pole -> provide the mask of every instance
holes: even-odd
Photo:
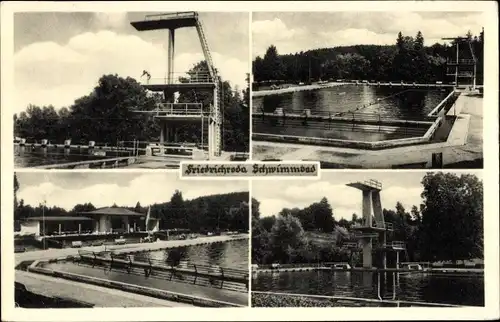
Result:
[[[458,87],[458,79],[459,61],[459,41],[457,38],[456,48],[457,52],[456,53],[456,65],[455,82],[455,87]]]
[[[221,128],[221,135],[222,135],[220,144],[221,142],[220,150],[224,151],[224,85],[222,81],[218,78],[217,79],[221,87],[221,97],[219,98],[220,102],[219,109],[219,116],[221,121],[219,125]]]
[[[42,224],[43,240],[43,248],[45,251],[46,247],[45,232],[45,217],[44,213],[46,204],[46,200],[44,200],[44,204],[42,210]]]
[[[474,59],[474,67],[473,82],[473,90],[477,89],[476,88],[476,62]]]

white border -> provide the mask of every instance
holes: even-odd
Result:
[[[498,26],[498,8],[496,2],[490,1],[467,2],[463,1],[421,1],[395,2],[391,1],[369,2],[262,2],[150,2],[1,2],[1,67],[2,144],[2,203],[1,207],[2,219],[1,231],[2,235],[2,319],[20,321],[102,321],[219,320],[229,321],[244,320],[327,320],[333,317],[337,320],[395,319],[408,320],[416,318],[423,319],[493,319],[499,317],[499,295],[498,242],[499,238],[498,193]],[[485,265],[485,308],[428,308],[366,308],[362,310],[351,308],[341,308],[233,309],[213,309],[139,308],[43,310],[13,309],[13,285],[5,281],[13,280],[14,272],[12,265],[13,250],[12,219],[8,214],[12,213],[13,155],[12,141],[13,131],[12,117],[9,108],[13,91],[13,11],[185,11],[188,10],[209,11],[362,11],[484,11],[485,41],[485,60],[488,66],[485,70],[484,121],[484,171],[489,175],[484,175],[486,223],[484,235]],[[151,172],[138,169],[137,172]],[[344,172],[349,170],[330,170]]]

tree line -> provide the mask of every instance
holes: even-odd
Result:
[[[403,241],[407,249],[406,256],[408,261],[445,261],[468,260],[476,258],[483,258],[483,183],[474,175],[467,174],[457,175],[449,173],[426,173],[421,182],[423,187],[421,195],[423,201],[418,207],[414,205],[409,212],[398,201],[394,209],[383,209],[384,220],[393,224],[394,230],[388,233],[388,240]],[[336,262],[361,261],[360,253],[352,253],[345,244],[357,240],[351,230],[352,225],[362,222],[362,218],[354,213],[351,219],[334,220],[333,211],[325,197],[319,202],[302,209],[297,208],[291,209],[285,208],[274,216],[260,217],[259,200],[252,199],[252,262],[258,264],[320,262]],[[389,256],[388,261],[395,260]]]
[[[51,105],[45,106],[28,105],[25,111],[14,115],[14,136],[25,138],[29,141],[47,139],[54,143],[62,144],[64,140],[70,139],[74,142],[86,143],[90,141],[95,141],[99,144],[115,145],[122,141],[159,141],[160,129],[158,123],[149,116],[135,112],[140,111],[153,111],[162,100],[163,95],[156,93],[148,93],[135,79],[128,77],[124,78],[117,75],[103,75],[91,93],[75,100],[71,106],[58,109]],[[223,132],[223,150],[248,152],[249,140],[249,88],[244,89],[241,94],[237,88],[233,89],[228,81],[221,81]],[[200,144],[202,140],[200,124],[187,124],[179,127],[179,141],[191,142]],[[204,108],[208,109],[212,102],[213,93],[193,92],[181,93],[178,100],[181,103],[203,103]],[[202,70],[207,70],[206,61],[202,61],[193,66],[189,73],[195,73]]]
[[[169,202],[160,203],[151,205],[151,217],[160,219],[160,229],[188,229],[194,232],[213,232],[226,230],[247,232],[249,228],[248,192],[239,192],[204,196],[185,201],[181,191],[175,191]],[[70,210],[55,206],[49,207],[43,204],[35,205],[26,205],[23,200],[17,201],[17,192],[19,188],[19,182],[14,174],[14,212],[15,230],[19,230],[20,222],[31,217],[52,216],[56,217],[67,216],[82,216],[82,212],[88,212],[98,209],[91,203],[77,204]],[[146,215],[150,206],[142,206],[138,201],[135,207],[121,207]],[[115,204],[110,207],[119,207]]]
[[[421,83],[450,80],[447,76],[447,59],[455,59],[455,48],[456,42],[452,41],[449,45],[436,43],[430,46],[424,46],[424,35],[419,31],[415,37],[405,36],[400,31],[394,45],[366,45],[344,46],[303,51],[292,54],[279,55],[276,46],[270,45],[263,57],[257,56],[253,62],[253,73],[255,82],[269,81],[295,83],[322,80],[348,79],[384,81],[413,81]],[[475,36],[469,31],[465,37],[469,40],[477,60],[477,84],[483,84],[483,71],[484,31],[480,32],[479,36]],[[471,59],[469,51],[461,45],[464,52]]]

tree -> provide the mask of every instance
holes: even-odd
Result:
[[[79,204],[75,205],[71,211],[72,213],[76,215],[81,213],[88,212],[96,210],[96,207],[91,203],[85,203],[83,204]],[[113,206],[113,207],[117,207],[115,203]]]
[[[422,195],[424,206],[422,213],[422,242],[421,251],[426,260],[458,260],[476,258],[483,258],[483,189],[482,182],[476,176],[468,174],[457,175],[450,173],[427,173],[422,180],[424,188]]]
[[[268,263],[273,260],[273,256],[271,247],[270,234],[267,230],[263,228],[260,221],[254,216],[252,216],[252,248],[251,253],[252,259],[252,263],[264,264]]]
[[[134,211],[138,213],[142,213],[143,212],[143,208],[142,208],[140,203],[139,200],[136,204],[135,208],[134,206]]]
[[[316,203],[310,206],[314,218],[315,228],[320,230],[324,232],[331,232],[334,230],[335,222],[333,216],[333,212],[331,207],[326,197],[323,197],[319,203]]]
[[[258,220],[260,217],[260,202],[254,198],[252,198],[251,205],[251,210],[252,218],[254,218]]]
[[[411,217],[412,221],[416,223],[417,225],[421,223],[421,219],[422,221],[420,210],[416,207],[418,206],[413,205],[411,211]]]
[[[175,189],[175,191],[171,198],[168,206],[167,211],[164,215],[163,221],[165,222],[166,228],[170,229],[173,228],[186,228],[187,224],[186,219],[186,210],[183,197],[181,191]]]
[[[418,32],[415,39],[414,46],[414,50],[418,52],[422,51],[424,48],[424,39],[422,34],[421,31],[418,31]]]
[[[19,184],[16,173],[14,173],[14,210],[13,214],[14,220],[14,230],[16,231],[20,230],[20,226],[19,221],[22,208],[24,205],[24,203],[22,199],[20,205],[17,200],[17,193],[19,189]]]
[[[263,73],[264,78],[270,80],[284,80],[285,68],[281,59],[278,54],[277,48],[273,45],[270,45],[267,50],[262,61],[262,65]]]
[[[275,258],[281,262],[288,263],[293,261],[296,255],[296,250],[300,249],[306,242],[304,231],[300,222],[296,217],[291,215],[285,216],[279,215],[276,219],[276,221],[273,226],[270,233],[270,238],[273,249],[273,254]]]
[[[156,101],[152,98],[147,96],[144,88],[132,78],[122,78],[116,75],[104,75],[99,80],[98,85],[91,94],[76,100],[74,105],[70,107],[71,117],[69,121],[72,139],[79,141],[98,140],[114,144],[119,141],[135,140],[133,139],[146,140],[153,132],[159,132],[158,127],[154,125],[150,119],[134,112],[138,110],[154,110]]]
[[[17,200],[17,193],[19,189],[19,183],[17,178],[17,174],[15,172],[14,175],[14,209],[16,209],[18,205]]]
[[[267,231],[271,231],[271,230],[274,225],[276,221],[276,217],[274,216],[268,216],[260,219],[259,224],[260,222],[261,227]]]
[[[269,72],[269,66],[262,57],[256,57],[253,64],[254,78],[256,82],[281,80],[287,82],[309,81],[310,75],[313,80],[324,79],[364,79],[384,81],[398,81],[433,82],[446,79],[446,58],[451,55],[450,47],[446,45],[436,44],[426,47],[424,41],[424,36],[421,31],[416,34],[415,38],[406,36],[399,32],[394,45],[360,45],[323,48],[302,52],[278,55],[274,46],[266,53],[268,57],[279,57],[268,60],[276,62],[278,67],[270,70],[283,70],[283,77]],[[480,32],[479,37],[472,37],[473,48],[478,59],[477,66],[477,82],[482,84],[482,52],[484,33]]]

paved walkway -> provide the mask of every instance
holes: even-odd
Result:
[[[456,102],[456,113],[460,113],[450,133],[446,142],[395,148],[375,151],[332,147],[314,147],[305,145],[267,142],[253,142],[253,158],[257,160],[270,159],[293,160],[313,160],[336,164],[338,167],[387,168],[412,164],[423,164],[427,167],[431,167],[431,154],[439,152],[443,153],[443,165],[448,165],[466,161],[471,161],[483,158],[483,142],[482,138],[483,126],[483,98],[461,95]]]
[[[208,299],[241,305],[247,305],[248,301],[248,292],[230,290],[225,288],[213,287],[204,285],[200,285],[200,280],[195,284],[193,278],[187,278],[183,281],[175,279],[171,281],[166,278],[167,274],[155,277],[157,273],[153,273],[152,278],[146,278],[143,272],[139,271],[135,271],[130,274],[126,272],[118,270],[106,271],[101,267],[92,268],[88,266],[78,265],[71,263],[55,263],[45,265],[46,268],[57,271],[64,272],[93,277],[99,279],[108,280],[151,288]]]
[[[27,289],[35,293],[47,296],[54,296],[65,297],[105,307],[141,307],[162,306],[167,307],[190,306],[186,304],[162,300],[136,294],[62,279],[15,270],[15,280],[25,285]],[[131,244],[122,246],[115,246],[111,248],[118,253],[138,251],[146,251],[183,246],[187,246],[206,243],[223,242],[249,238],[248,234],[241,234],[233,236],[215,236],[184,240],[161,241],[152,243]],[[103,251],[110,248],[102,245],[90,247],[41,250],[15,254],[15,262],[17,266],[21,261],[33,260],[45,260],[73,255],[77,255],[80,249],[91,251]],[[229,302],[231,301],[231,296],[235,296],[238,303],[246,301],[246,293],[238,293],[234,295],[230,292],[228,294],[219,291],[216,295]],[[171,283],[168,288],[175,287],[177,291],[182,292],[184,290],[187,294],[191,294],[191,291],[183,289],[189,286],[181,283]],[[211,292],[216,292],[208,288],[196,291],[199,293],[208,292],[211,297],[215,296]]]
[[[163,300],[141,295],[103,287],[82,283],[21,271],[15,271],[15,280],[25,285],[28,290],[34,293],[51,297],[63,297],[94,304],[97,307],[194,307],[191,305],[182,303]]]

